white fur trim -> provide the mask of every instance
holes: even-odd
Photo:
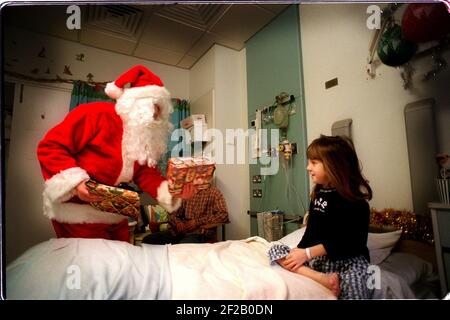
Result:
[[[129,159],[126,155],[124,144],[124,138],[122,141],[122,159],[123,163],[121,171],[115,183],[115,185],[119,185],[121,183],[128,183],[132,181],[134,173],[134,165],[135,161]]]
[[[124,99],[131,98],[142,98],[153,97],[157,98],[170,99],[170,92],[164,87],[159,86],[155,85],[150,85],[146,86],[140,87],[125,88],[122,96]]]
[[[66,202],[67,203],[44,203],[44,211],[47,216],[51,219],[55,220],[61,223],[77,224],[78,223],[97,223],[114,224],[118,223],[127,218],[125,216],[112,213],[104,212],[96,209],[88,204],[82,204]]]
[[[62,171],[46,181],[43,196],[52,202],[63,202],[69,200],[72,196],[72,190],[80,183],[85,180],[89,180],[89,176],[85,170],[79,167],[74,167]]]
[[[179,198],[174,198],[170,193],[168,187],[168,181],[163,181],[160,185],[157,190],[157,200],[161,206],[165,208],[168,212],[172,212],[178,209],[181,205],[181,199]]]
[[[100,211],[87,204],[67,203],[66,201],[73,197],[72,190],[81,182],[89,179],[89,176],[85,170],[79,167],[74,167],[62,171],[46,181],[43,196],[44,214],[50,218],[62,223],[104,223],[111,224],[118,223],[124,219],[124,216]]]
[[[107,84],[105,88],[105,92],[109,97],[113,99],[117,99],[121,97],[124,91],[123,89],[116,86],[114,82],[111,82]]]

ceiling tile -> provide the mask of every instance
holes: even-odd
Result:
[[[195,64],[198,59],[197,57],[187,55],[182,58],[182,59],[177,65],[177,66],[182,68],[189,69]]]
[[[249,5],[238,4],[234,4],[225,14],[219,22],[210,30],[211,32],[219,35],[236,42],[246,42],[252,35],[258,31],[274,17],[274,15],[254,5],[248,4]]]
[[[156,14],[157,15],[190,26],[196,27],[205,31],[218,20],[229,5],[227,4],[185,4],[181,3],[179,4],[167,5],[162,7]]]
[[[95,29],[106,34],[110,34],[113,36],[121,36],[128,39],[136,41],[142,30],[145,13],[140,8],[127,5],[90,5],[82,7],[83,17],[83,28],[88,27],[91,29]]]
[[[241,41],[235,41],[235,39],[233,39],[217,34],[211,33],[213,32],[208,32],[207,35],[208,36],[213,38],[215,43],[225,46],[229,48],[234,49],[239,51],[245,47],[245,42]]]
[[[78,41],[78,30],[71,30],[67,28],[66,23],[69,16],[66,12],[67,6],[7,6],[6,8],[2,8],[2,14],[5,20],[5,25],[10,25],[27,29],[35,32],[39,32],[73,41]]]
[[[184,25],[162,17],[156,16],[151,16],[140,39],[143,43],[172,51],[183,53],[187,52],[192,46],[201,36],[203,34],[202,30]]]
[[[199,58],[204,55],[204,53],[216,43],[217,43],[219,36],[208,33],[206,33],[202,35],[202,36],[187,53],[188,55]]]
[[[177,65],[180,61],[183,58],[184,54],[172,51],[165,49],[152,46],[142,42],[138,44],[138,45],[134,53],[134,56],[144,59],[150,60],[167,64],[172,65]]]
[[[290,4],[262,4],[258,3],[257,6],[263,7],[265,9],[271,12],[275,15],[279,14],[282,11],[287,8]]]
[[[120,5],[81,5],[82,15],[82,21],[81,30],[69,30],[66,26],[66,21],[69,16],[66,12],[67,6],[48,5],[42,6],[6,6],[2,12],[6,26],[13,26],[35,31],[107,50],[184,68],[189,68],[215,44],[221,45],[237,50],[244,48],[247,40],[262,28],[290,4],[246,4],[176,3],[170,4]]]
[[[112,51],[118,52],[123,54],[132,55],[133,51],[136,46],[136,41],[134,41],[125,37],[115,36],[96,30],[87,27],[81,28],[80,37],[80,43],[87,45]]]

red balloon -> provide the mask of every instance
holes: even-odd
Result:
[[[444,3],[418,3],[416,4],[409,4],[405,10],[402,20],[402,31],[405,39],[417,43],[438,40],[450,32],[450,14]]]

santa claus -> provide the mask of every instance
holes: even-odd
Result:
[[[90,194],[85,184],[87,180],[92,179],[104,184],[116,186],[122,183],[135,182],[143,191],[148,193],[170,212],[177,209],[181,204],[181,199],[172,197],[168,189],[168,183],[156,167],[157,161],[166,152],[168,136],[172,128],[169,117],[173,110],[170,94],[163,84],[159,77],[143,66],[137,65],[106,86],[105,92],[110,97],[116,99],[116,103],[96,102],[80,105],[70,112],[62,122],[50,130],[39,144],[37,152],[45,182],[45,186],[43,194],[44,212],[52,221],[57,237],[101,238],[128,241],[128,220],[125,216],[99,211],[86,203],[97,200],[95,195]]]

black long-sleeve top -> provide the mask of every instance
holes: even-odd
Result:
[[[367,246],[367,242],[370,213],[369,205],[366,200],[352,201],[348,200],[343,197],[334,189],[320,189],[315,198],[310,203],[309,217],[307,223],[307,227],[303,236],[297,247],[304,248],[322,244],[327,252],[327,257],[331,260],[339,260],[346,259],[362,255],[370,262],[369,253]]]

